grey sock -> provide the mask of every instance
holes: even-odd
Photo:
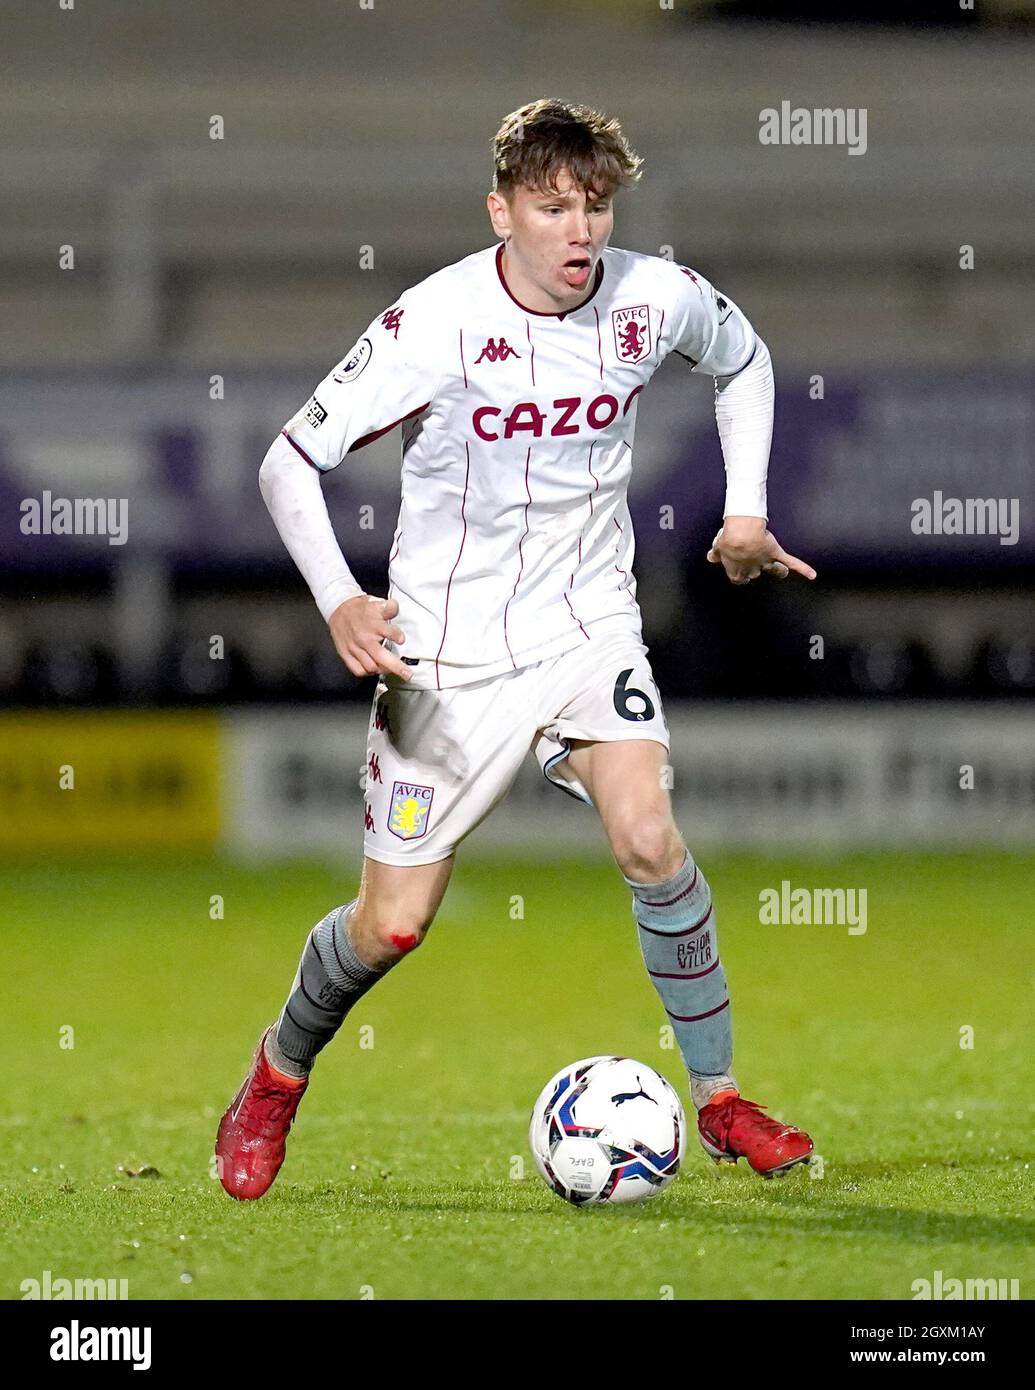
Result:
[[[726,977],[718,955],[713,908],[709,886],[687,850],[682,867],[669,879],[659,884],[643,884],[624,878],[633,892],[633,905],[644,962],[665,1008],[689,1074],[693,1103],[699,1109],[713,1093],[737,1085],[729,1073],[732,1062],[732,1034]]]
[[[304,1077],[308,1074],[318,1053],[330,1042],[352,1007],[392,966],[377,970],[365,964],[357,956],[348,937],[347,926],[350,913],[359,899],[331,911],[313,928],[302,954],[290,995],[265,1045],[267,1059],[276,1069],[291,1077]]]

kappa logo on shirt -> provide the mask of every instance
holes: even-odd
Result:
[[[719,326],[723,326],[732,314],[732,310],[729,306],[728,301],[712,287],[712,294],[720,314],[719,322]]]
[[[393,333],[394,337],[398,340],[398,331],[401,324],[401,320],[405,310],[401,309],[396,306],[389,309],[382,315],[380,321],[385,330]]]
[[[620,361],[631,364],[638,362],[650,354],[653,347],[649,307],[644,305],[612,310],[612,322],[616,351]]]
[[[507,343],[505,337],[500,337],[498,345],[495,339],[490,337],[478,358],[474,361],[477,366],[484,358],[491,362],[504,361],[510,357],[521,358],[519,354]]]
[[[726,299],[712,286],[711,293],[719,310],[720,315],[719,326],[723,326],[733,312]],[[694,273],[686,267],[680,266],[681,272],[689,277],[697,287],[700,292],[701,289],[700,283]]]

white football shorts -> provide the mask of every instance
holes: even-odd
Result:
[[[501,675],[444,690],[415,689],[391,674],[379,676],[369,725],[364,800],[364,854],[377,861],[401,865],[431,863],[446,858],[506,795],[527,753],[534,752],[547,779],[570,795],[592,805],[588,792],[568,766],[569,739],[612,741],[631,739],[653,740],[670,749],[670,735],[643,641],[626,631]]]

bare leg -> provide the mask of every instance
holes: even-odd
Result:
[[[365,857],[358,901],[349,916],[348,933],[356,953],[364,963],[375,968],[384,968],[420,944],[432,922],[445,895],[455,860],[452,856],[428,865],[395,866]]]
[[[650,740],[589,741],[572,739],[568,763],[588,791],[600,815],[614,857],[623,874],[639,882],[660,882],[674,875],[683,861],[686,846],[674,821],[669,791],[663,784],[662,772],[668,756],[663,744]]]
[[[663,745],[653,740],[578,741],[567,759],[599,810],[613,854],[631,890],[643,961],[667,1014],[690,1077],[692,1098],[699,1109],[716,1096],[735,1094],[736,1084],[731,1074],[732,1050],[729,998],[725,972],[719,958],[710,889],[702,872],[692,859],[673,820],[670,796],[662,775],[668,757]]]

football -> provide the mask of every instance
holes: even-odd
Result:
[[[540,1174],[556,1194],[576,1206],[634,1203],[656,1195],[676,1177],[685,1149],[686,1125],[682,1104],[672,1085],[649,1066],[628,1057],[601,1055],[570,1064],[555,1074],[544,1087],[533,1108],[529,1129],[529,1142]]]

